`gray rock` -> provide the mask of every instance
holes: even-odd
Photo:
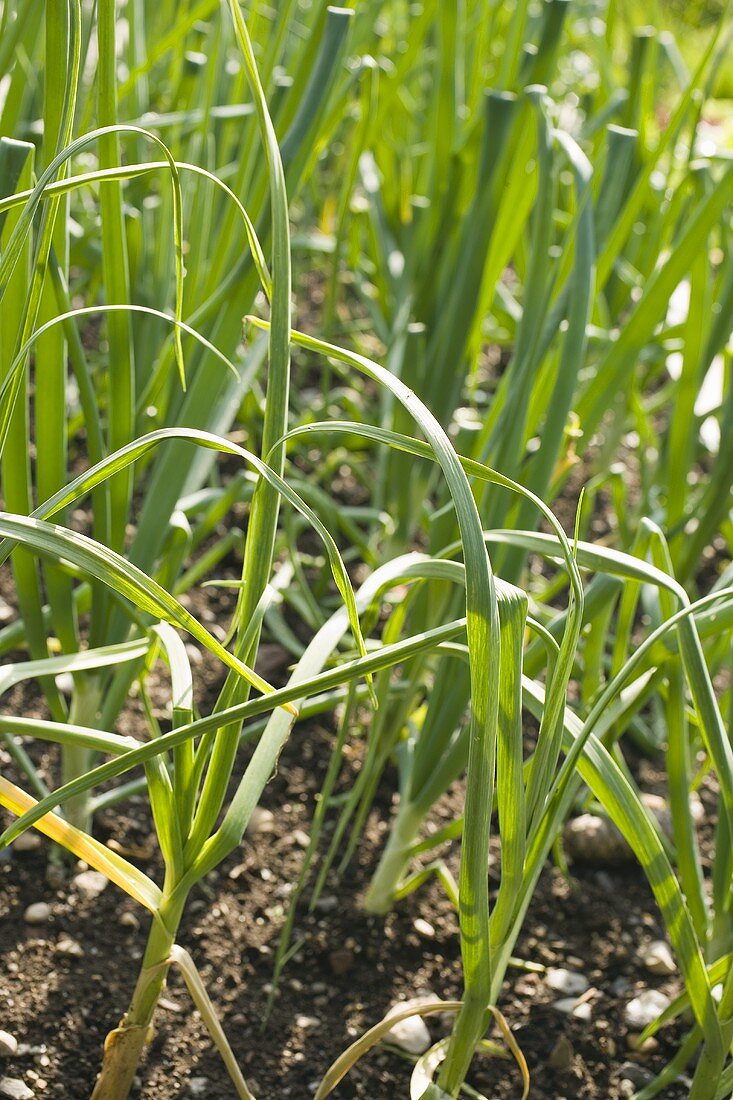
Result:
[[[64,672],[55,677],[55,682],[58,689],[61,693],[68,697],[72,696],[74,689],[74,678],[72,674],[68,672]]]
[[[295,1021],[296,1027],[304,1030],[316,1028],[320,1027],[320,1020],[315,1017],[304,1015],[297,1015]]]
[[[330,912],[335,911],[339,905],[338,897],[331,895],[319,897],[315,904],[315,909],[321,912]]]
[[[201,1097],[206,1095],[210,1088],[210,1081],[206,1078],[200,1076],[191,1078],[188,1083],[188,1091],[192,1096]]]
[[[624,1019],[628,1027],[637,1031],[642,1031],[646,1026],[654,1021],[671,1003],[668,997],[659,991],[650,989],[644,991],[626,1005],[624,1012]]]
[[[51,911],[49,904],[45,902],[36,902],[27,907],[24,914],[24,919],[27,924],[36,925],[45,923],[50,919]]]
[[[619,1074],[620,1078],[631,1082],[638,1087],[642,1087],[652,1081],[654,1077],[653,1073],[645,1068],[631,1061],[625,1063],[620,1067]]]
[[[71,937],[67,935],[63,935],[59,940],[56,946],[56,950],[61,954],[66,956],[79,958],[84,956],[84,951],[81,945]]]
[[[565,1073],[570,1067],[574,1057],[574,1051],[570,1042],[566,1036],[561,1035],[554,1046],[552,1051],[549,1056],[549,1064],[556,1072]]]
[[[414,1015],[397,1022],[385,1036],[384,1041],[399,1047],[410,1054],[419,1055],[423,1053],[430,1047],[432,1040],[426,1024],[420,1016]],[[423,1000],[419,997],[403,1002],[399,1002],[392,1006],[386,1014],[386,1018],[390,1018],[411,1007],[418,1007]]]
[[[647,945],[640,950],[639,955],[646,969],[653,974],[661,976],[668,976],[677,972],[673,956],[669,946],[664,940],[657,940]]]
[[[18,1047],[17,1039],[13,1035],[6,1031],[0,1030],[0,1057],[12,1057],[17,1053]]]
[[[565,1015],[570,1015],[575,1018],[587,1021],[591,1019],[591,1008],[589,1003],[585,1001],[580,1001],[574,997],[569,997],[553,1002],[552,1006],[555,1010]]]
[[[563,841],[566,853],[571,860],[591,864],[598,867],[634,861],[633,852],[618,828],[606,817],[590,814],[584,814],[567,822],[563,834]],[[658,795],[645,792],[640,795],[642,803],[656,821],[660,829],[669,840],[673,840],[670,808],[665,799]],[[705,816],[704,808],[697,794],[690,794],[690,813],[696,825],[701,824]]]
[[[72,887],[83,900],[92,900],[99,896],[106,888],[109,882],[106,876],[97,871],[92,870],[88,870],[75,875],[71,883]]]
[[[549,968],[546,973],[545,979],[549,987],[555,992],[564,994],[568,997],[577,997],[583,994],[589,987],[589,981],[580,973],[563,968]]]
[[[6,1077],[0,1078],[0,1097],[8,1098],[6,1100],[33,1100],[35,1094],[25,1083],[22,1079]]]
[[[255,835],[259,833],[270,833],[274,831],[275,821],[272,812],[257,805],[253,811],[246,829],[247,834],[251,835]]]

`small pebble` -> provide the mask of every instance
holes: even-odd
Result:
[[[56,948],[59,953],[67,956],[80,958],[84,956],[84,951],[81,945],[70,936],[64,935],[58,941]]]
[[[28,1087],[22,1079],[6,1077],[0,1078],[0,1097],[8,1098],[6,1100],[33,1100],[34,1094],[32,1090]]]
[[[556,992],[564,994],[568,997],[577,997],[584,993],[589,987],[589,982],[582,974],[563,968],[549,968],[546,973],[545,978],[550,988]]]
[[[24,919],[27,924],[35,925],[45,923],[50,919],[51,911],[50,906],[45,902],[36,902],[27,907],[24,914]]]
[[[204,1077],[192,1077],[188,1083],[188,1091],[193,1096],[205,1096],[210,1088],[210,1081]]]
[[[298,1015],[295,1020],[296,1027],[305,1030],[320,1027],[320,1020],[317,1018],[304,1015]]]
[[[28,829],[15,839],[12,846],[15,853],[26,853],[36,851],[41,847],[42,841],[41,837],[38,832],[33,829]]]
[[[574,1051],[570,1042],[566,1036],[561,1035],[550,1053],[548,1061],[550,1066],[557,1072],[566,1072],[571,1066],[574,1055]]]
[[[315,909],[321,912],[330,912],[336,910],[339,904],[337,896],[329,895],[318,898],[315,904]]]
[[[572,1016],[575,1018],[587,1021],[591,1019],[591,1011],[590,1004],[573,997],[567,997],[552,1003],[552,1007],[557,1011],[563,1014]]]
[[[119,917],[119,924],[123,927],[132,930],[137,930],[139,927],[139,923],[138,919],[134,913],[126,909]]]
[[[627,1004],[624,1010],[624,1019],[628,1027],[636,1031],[642,1031],[646,1026],[654,1021],[670,1004],[669,998],[657,990],[650,989],[643,992]]]
[[[18,1043],[16,1038],[8,1032],[0,1030],[0,1057],[11,1057],[15,1055],[18,1049]]]
[[[596,867],[624,863],[633,860],[633,852],[620,831],[608,818],[592,814],[583,814],[567,822],[563,834],[563,841],[566,853],[570,859],[576,862],[590,863]],[[643,792],[640,797],[642,803],[655,819],[662,832],[669,840],[673,840],[671,814],[668,802],[659,795]],[[690,813],[696,825],[701,824],[705,816],[704,808],[697,794],[691,794],[690,799]]]
[[[339,949],[330,953],[329,958],[329,963],[332,971],[335,975],[340,976],[346,974],[354,966],[354,953],[347,949]]]
[[[301,848],[306,849],[310,843],[308,835],[305,831],[298,829],[293,832],[292,837],[293,841]]]
[[[651,943],[640,950],[639,955],[645,967],[650,973],[661,976],[668,976],[677,972],[673,956],[669,946],[665,941],[659,940]]]
[[[74,689],[74,678],[72,674],[67,671],[56,676],[55,679],[56,686],[61,693],[67,696],[72,696]]]
[[[274,831],[275,820],[272,812],[257,805],[253,811],[246,829],[247,834],[252,835],[260,833],[270,833]]]
[[[641,1054],[650,1054],[656,1051],[659,1045],[656,1039],[652,1036],[648,1038],[642,1043],[640,1043],[640,1034],[630,1032],[627,1036],[627,1044],[631,1050],[635,1051]]]
[[[632,1062],[626,1062],[620,1067],[619,1074],[621,1080],[629,1081],[636,1087],[642,1087],[650,1082],[653,1078],[653,1074],[648,1070]]]
[[[92,900],[99,896],[106,888],[109,882],[106,876],[97,871],[92,870],[88,870],[75,875],[72,880],[71,885],[83,900]]]
[[[417,918],[414,922],[413,926],[416,932],[425,938],[434,938],[435,934],[435,927],[427,921],[421,918]]]
[[[411,1054],[419,1055],[425,1052],[430,1047],[432,1040],[426,1024],[420,1016],[413,1015],[395,1024],[384,1037],[384,1041],[392,1044]],[[410,1007],[419,1005],[421,999],[412,999],[408,1001],[399,1002],[391,1007],[385,1017],[389,1018]]]

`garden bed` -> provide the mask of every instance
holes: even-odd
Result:
[[[461,995],[457,919],[438,883],[433,881],[400,904],[385,920],[364,914],[360,902],[379,853],[390,808],[384,798],[374,809],[356,862],[339,885],[329,885],[314,913],[300,909],[295,930],[304,945],[285,969],[270,1018],[262,1029],[278,935],[303,855],[304,838],[331,743],[330,731],[314,724],[295,729],[262,802],[273,818],[207,880],[191,901],[179,941],[192,953],[257,1100],[308,1096],[326,1068],[357,1036],[380,1019],[393,1002],[429,992],[446,999]],[[665,935],[643,873],[633,867],[574,868],[571,882],[549,865],[543,873],[515,953],[530,963],[579,971],[590,981],[590,1021],[570,1016],[552,1006],[561,996],[549,988],[542,974],[510,969],[500,1004],[530,1065],[533,1098],[620,1098],[659,1071],[674,1053],[681,1029],[668,1027],[644,1054],[633,1050],[623,1008],[640,989],[654,987],[674,995],[679,983],[650,976],[636,954],[640,945]],[[21,1043],[19,1055],[1,1065],[5,1074],[22,1077],[39,1096],[86,1100],[98,1069],[103,1041],[129,1000],[145,941],[147,918],[112,885],[92,901],[83,899],[69,881],[53,889],[45,883],[49,849],[44,841],[37,850],[13,854],[1,864],[0,945],[6,978],[0,1001],[0,1025]],[[135,1095],[150,1100],[198,1095],[229,1100],[232,1086],[179,977],[172,975]],[[380,1047],[367,1056],[337,1090],[336,1096],[385,1098],[405,1094],[410,1068],[404,1057]],[[102,816],[97,835],[139,855],[155,845],[142,802]],[[492,1097],[518,1097],[522,1089],[514,1063],[477,1058],[472,1084]],[[450,820],[460,808],[461,791],[455,788],[436,810],[434,825]],[[25,908],[40,900],[50,904],[50,919],[38,927],[23,922]],[[154,855],[137,863],[159,880],[160,864]],[[683,1085],[666,1090],[665,1097],[684,1097],[688,1091]],[[435,1039],[446,1031],[434,1017],[428,1024]],[[68,954],[69,937],[82,948],[83,956]],[[458,870],[456,845],[446,853],[454,871]]]

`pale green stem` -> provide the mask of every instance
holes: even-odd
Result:
[[[365,897],[364,904],[367,911],[384,915],[393,905],[395,893],[403,878],[409,863],[413,844],[424,816],[415,807],[405,800],[401,800],[389,837]]]
[[[102,1067],[90,1100],[127,1100],[132,1086],[160,997],[164,989],[171,960],[171,956],[186,897],[178,897],[172,902],[169,890],[164,897],[159,913],[150,930],[146,949],[136,985],[129,1008],[117,1027],[106,1038]]]
[[[69,720],[73,725],[96,727],[100,701],[100,681],[98,675],[80,675],[75,678],[74,689],[69,714]],[[62,760],[62,783],[64,784],[86,773],[94,762],[94,753],[87,747],[82,745],[68,744],[63,747]],[[89,792],[84,792],[69,799],[64,808],[64,815],[71,824],[85,832],[90,832],[92,825],[92,800]]]

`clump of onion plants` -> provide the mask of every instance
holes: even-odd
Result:
[[[246,403],[259,433],[261,410],[252,389],[265,357],[265,340],[245,349],[241,340],[241,317],[253,305],[259,286],[257,266],[245,244],[257,225],[265,248],[271,243],[267,161],[263,158],[244,64],[235,60],[232,21],[205,4],[192,14],[171,4],[141,4],[124,35],[114,0],[91,5],[75,0],[43,5],[32,1],[2,7],[0,130],[0,141],[0,309],[3,412],[0,426],[2,494],[6,510],[26,516],[64,489],[74,471],[132,447],[93,487],[85,531],[178,597],[244,544],[240,530],[218,536],[219,521],[235,505],[250,505],[255,478],[244,468],[224,486],[216,474],[217,447],[200,446],[193,453],[181,428],[224,436]],[[23,647],[34,661],[120,644],[141,631],[148,609],[136,623],[98,576],[74,576],[66,568],[17,548],[10,557],[19,619],[0,634],[0,653]],[[287,136],[284,170],[292,198],[308,182],[310,144],[325,141],[335,118],[328,108],[347,75],[342,64],[349,11],[333,9],[298,16],[297,27],[318,59],[314,79],[303,61],[305,44],[293,31],[294,11],[284,14],[259,64],[269,85],[275,68],[286,64],[296,73],[291,100],[278,102],[277,120]],[[51,715],[76,725],[113,728],[145,658],[116,659],[113,651],[108,660],[78,667],[62,692],[52,674],[39,680]],[[76,796],[64,811],[70,822],[87,831],[96,811],[116,796],[92,791]],[[63,779],[72,780],[97,760],[97,751],[67,742],[61,749]],[[13,743],[10,747],[36,794],[47,794],[43,778]],[[139,438],[167,430],[166,442],[134,451]],[[68,525],[70,499],[53,512],[57,522]],[[179,111],[168,111],[172,89]],[[303,109],[294,115],[289,107],[296,98]],[[269,25],[255,18],[260,35]],[[29,82],[31,68],[44,78]],[[236,196],[247,193],[247,211]],[[207,65],[196,48],[206,47]]]
[[[409,1094],[433,1100],[458,1097],[493,1017],[526,1076],[526,1067],[496,1002],[539,873],[569,812],[591,793],[626,837],[650,879],[686,984],[669,1017],[690,1006],[694,1023],[678,1057],[648,1097],[698,1054],[691,1096],[724,1096],[731,1086],[730,849],[733,757],[711,677],[729,651],[732,600],[727,583],[693,601],[684,587],[696,564],[682,538],[697,511],[696,542],[716,531],[731,495],[722,437],[709,492],[688,487],[699,448],[691,393],[727,341],[719,318],[730,298],[730,165],[678,154],[714,58],[719,31],[682,91],[667,129],[650,137],[645,92],[660,57],[640,35],[630,86],[617,96],[607,80],[568,129],[546,88],[556,75],[567,5],[378,5],[386,35],[413,31],[395,65],[387,64],[372,33],[372,12],[285,3],[281,19],[257,7],[249,18],[263,41],[257,59],[237,0],[212,37],[208,66],[181,47],[207,6],[132,5],[123,76],[113,2],[100,0],[95,28],[99,66],[88,88],[92,13],[74,0],[12,16],[3,8],[0,56],[44,54],[43,145],[0,140],[0,264],[0,440],[5,507],[0,516],[0,559],[11,560],[22,620],[0,638],[6,653],[22,636],[31,660],[4,666],[0,691],[31,677],[43,687],[50,717],[1,716],[0,733],[34,794],[0,777],[0,802],[16,816],[1,844],[33,825],[105,874],[151,913],[151,928],[131,1003],[106,1043],[94,1100],[127,1097],[171,966],[179,966],[241,1097],[252,1098],[190,957],[175,941],[189,894],[238,844],[298,716],[345,701],[337,752],[353,726],[355,702],[366,698],[374,708],[365,761],[321,878],[350,819],[353,847],[389,758],[397,759],[402,798],[365,904],[381,914],[435,871],[458,910],[464,983],[461,999],[419,1009],[455,1011],[453,1033],[414,1066]],[[639,525],[622,551],[599,546],[565,533],[546,504],[574,465],[578,434],[610,429],[596,472],[630,422],[646,432],[658,407],[641,399],[667,373],[672,354],[683,355],[675,386],[683,412],[671,419],[654,519]],[[318,161],[339,124],[343,99],[354,110],[330,242],[301,240],[330,254],[326,326],[336,326],[339,266],[350,247],[388,365],[292,328],[289,195],[310,203],[331,166]],[[280,541],[281,500],[320,538],[341,604],[330,614],[299,589],[314,629],[284,687],[275,690],[254,671],[264,621],[273,619],[273,565],[284,540],[306,586],[294,536]],[[395,515],[361,543],[374,568],[355,592],[335,536],[362,537],[316,489],[289,475],[288,443],[329,433],[380,450],[377,508]],[[664,845],[617,750],[622,734],[644,723],[647,703],[664,713],[675,852]],[[165,870],[160,885],[93,839],[90,818],[133,788],[147,793]],[[344,379],[352,408],[378,394],[378,416],[290,425],[292,344]],[[177,599],[235,545],[244,555],[230,634],[209,633]],[[70,194],[99,186],[97,225],[101,257],[87,290],[104,287],[104,301],[80,308],[71,296]],[[705,888],[687,796],[700,748],[720,784],[720,815],[711,893]],[[146,704],[146,677],[158,658],[170,667],[172,728],[164,733],[148,706],[145,739],[110,732],[134,684]],[[227,672],[212,712],[196,713],[193,670],[182,634],[209,650]],[[466,785],[464,813],[442,833],[426,840],[420,829],[436,799],[461,775]],[[62,746],[62,785],[49,792],[23,744],[27,736]],[[22,129],[39,94],[14,72],[2,106],[3,128]],[[395,1021],[377,1024],[328,1070],[316,1095],[322,1099]],[[487,407],[481,354],[486,337],[513,351]],[[78,325],[90,313],[104,313],[108,363],[93,368]],[[248,521],[186,568],[234,503],[245,501]],[[399,109],[403,76],[419,99],[426,87],[437,143],[426,142],[421,111]],[[461,836],[458,882],[438,859],[416,869],[412,859]],[[71,426],[84,428],[90,466],[72,478],[66,453]],[[501,847],[501,884],[490,907],[487,870],[493,814]],[[539,588],[524,578],[526,554],[544,557],[561,578]],[[671,293],[688,279],[695,301],[681,322],[665,313]],[[259,293],[270,319],[250,318],[248,353],[239,349],[242,319]],[[153,172],[165,183],[131,215],[122,184],[140,198]],[[215,455],[243,464],[229,485],[217,483]],[[90,532],[72,529],[69,510],[90,499]],[[347,32],[354,50],[374,46],[376,56],[342,67]],[[246,448],[226,435],[237,414],[256,443]],[[525,753],[522,721],[527,711],[537,720],[536,745]],[[653,623],[640,645],[632,629],[642,604]],[[641,248],[634,227],[647,216],[655,248]],[[435,80],[411,79],[423,47]],[[301,47],[303,26],[320,45],[316,65]],[[93,151],[91,170],[71,176],[72,159]],[[212,256],[199,262],[190,241],[209,238]],[[484,49],[494,31],[504,37],[502,60]],[[349,221],[358,190],[369,224]],[[55,679],[62,673],[74,683],[68,708]],[[143,496],[136,529],[127,541],[136,490]],[[282,58],[294,73],[290,94],[283,93]],[[407,162],[425,147],[410,190]],[[141,30],[162,35],[147,57]],[[134,288],[159,305],[131,304]],[[242,740],[254,747],[240,775]],[[169,113],[153,112],[172,90]],[[61,414],[71,390],[75,417]],[[409,543],[424,523],[419,553]],[[703,317],[697,297],[716,306]]]
[[[153,723],[145,743],[113,734],[63,712],[49,720],[9,719],[5,729],[19,763],[26,759],[15,737],[19,732],[59,743],[80,752],[104,753],[112,758],[91,768],[77,757],[76,774],[36,802],[8,780],[2,780],[2,802],[20,818],[2,837],[5,844],[34,823],[114,880],[151,911],[153,919],[140,973],[130,1006],[107,1042],[94,1098],[123,1098],[128,1094],[170,965],[179,964],[226,1060],[239,1096],[249,1095],[188,956],[175,944],[177,930],[189,891],[238,844],[305,696],[374,673],[451,635],[456,626],[366,654],[358,617],[359,607],[331,534],[282,478],[287,420],[290,349],[290,253],[287,198],[283,165],[241,10],[234,1],[229,7],[251,88],[267,160],[270,186],[272,275],[267,271],[249,219],[245,219],[262,285],[270,301],[267,386],[262,429],[263,460],[214,434],[187,427],[158,429],[124,444],[48,496],[29,516],[9,511],[0,516],[3,551],[50,561],[75,599],[68,577],[95,584],[134,613],[140,637],[50,658],[45,655],[9,672],[10,681],[36,675],[42,681],[63,671],[74,676],[163,655],[171,671],[173,728],[164,735]],[[171,439],[238,456],[257,472],[244,549],[243,581],[230,650],[208,633],[161,583],[110,545],[49,520],[111,479],[128,487],[131,464]],[[300,661],[287,687],[276,692],[252,670],[268,594],[280,495],[289,499],[314,526],[324,541],[346,608],[325,623]],[[470,487],[446,435],[424,405],[386,370],[357,357],[350,364],[390,390],[416,418],[446,476],[461,528],[469,573],[465,630],[474,673],[474,749],[472,756],[475,798],[491,772],[492,736],[498,699],[498,663],[491,658],[489,641],[498,619],[492,576]],[[162,888],[121,858],[106,851],[86,831],[63,821],[54,813],[106,781],[142,766],[165,869]],[[30,307],[1,388],[6,439],[15,417],[24,413],[23,388],[30,344],[36,337],[37,301],[52,250],[53,216],[64,188],[56,178],[71,153],[101,136],[95,133],[60,151],[27,196],[7,204],[11,211],[21,203],[17,218],[9,223],[0,284],[6,290],[14,275],[25,276],[33,214],[45,199],[40,240],[28,291]],[[184,630],[222,660],[230,672],[213,713],[194,718],[192,673],[185,647],[173,626]],[[457,1032],[458,1066],[467,1061],[482,1031],[487,998],[483,973],[472,970]],[[226,797],[237,756],[242,720],[263,712],[271,715],[233,796]],[[488,832],[467,861],[466,883],[487,901],[485,874]],[[329,672],[320,671],[345,631],[350,629],[359,656]],[[178,256],[177,314],[182,287],[180,205],[177,201],[175,223]],[[67,10],[69,40],[78,51],[79,11]],[[181,385],[187,376],[179,338],[174,347]],[[116,124],[109,121],[101,137],[116,136]],[[480,930],[486,904],[474,915]],[[262,694],[249,700],[251,686]],[[177,167],[167,159],[175,182]]]
[[[287,497],[323,537],[359,653],[365,654],[353,592],[333,538],[311,510],[282,479],[290,362],[290,243],[283,166],[242,13],[234,2],[230,9],[263,140],[270,186],[272,277],[267,270],[250,220],[239,203],[271,310],[272,329],[268,344],[268,376],[261,441],[268,463],[219,435],[188,426],[161,428],[125,442],[46,497],[30,516],[9,510],[0,516],[5,560],[11,551],[34,575],[39,560],[51,563],[50,572],[67,591],[71,615],[90,587],[97,587],[112,623],[101,646],[93,630],[88,649],[72,646],[60,657],[39,656],[19,666],[6,667],[4,687],[33,676],[47,686],[50,705],[56,697],[53,678],[65,672],[84,685],[86,677],[113,669],[136,668],[145,696],[145,672],[161,653],[171,669],[173,730],[164,736],[149,712],[149,741],[141,742],[96,728],[99,699],[90,712],[52,710],[51,720],[8,719],[2,732],[17,761],[32,777],[34,772],[17,734],[61,743],[73,763],[61,788],[36,800],[3,778],[0,801],[22,819],[4,835],[5,843],[32,822],[108,876],[153,913],[148,942],[131,1004],[107,1043],[95,1098],[127,1097],[168,970],[174,962],[181,968],[230,1070],[238,1095],[250,1096],[190,960],[174,941],[189,891],[237,845],[299,708],[293,703],[308,691],[291,685],[280,700],[253,670],[263,613],[267,604],[280,496]],[[165,585],[176,578],[176,544],[157,579],[116,549],[118,540],[79,533],[51,520],[91,493],[109,524],[125,512],[95,491],[120,485],[129,498],[132,465],[170,441],[237,457],[257,473],[244,547],[243,582],[229,649],[197,622]],[[23,319],[12,359],[7,363],[2,385],[2,443],[17,442],[19,430],[27,430],[25,384],[30,346],[80,313],[72,310],[35,328],[45,276],[52,271],[54,216],[67,189],[60,174],[71,155],[92,142],[117,136],[118,127],[113,123],[61,149],[35,185],[8,200],[0,280],[5,322]],[[66,811],[105,780],[140,766],[145,768],[145,782],[165,868],[162,888],[119,856],[107,851],[87,831],[55,815],[55,807]],[[194,721],[193,677],[185,645],[174,627],[183,630],[221,659],[229,672],[214,713]],[[274,714],[221,821],[245,715],[264,712]],[[176,163],[166,155],[176,195],[174,224],[178,256],[174,354],[182,386],[186,378],[180,331],[195,332],[180,320],[182,281],[181,209]],[[70,58],[68,80],[78,79],[81,22],[79,5],[68,5],[65,26],[47,20],[48,46],[67,41]],[[21,165],[15,182],[33,184],[27,162],[9,142],[5,148],[12,166]],[[21,600],[26,631],[34,621],[45,632],[48,619]],[[115,13],[109,4],[100,9],[100,54]],[[43,211],[35,255],[31,257],[31,225],[37,208]],[[50,443],[50,426],[36,417],[39,452]],[[73,95],[58,144],[68,139]],[[113,641],[115,630],[128,633],[131,616],[134,639]],[[109,762],[90,766],[91,754],[113,756]],[[63,404],[55,410],[56,424],[64,424]],[[116,173],[109,165],[100,171],[101,180]],[[104,240],[113,252],[116,228]],[[248,701],[251,686],[262,694]],[[115,408],[109,422],[119,428]],[[227,358],[207,344],[220,361]]]

